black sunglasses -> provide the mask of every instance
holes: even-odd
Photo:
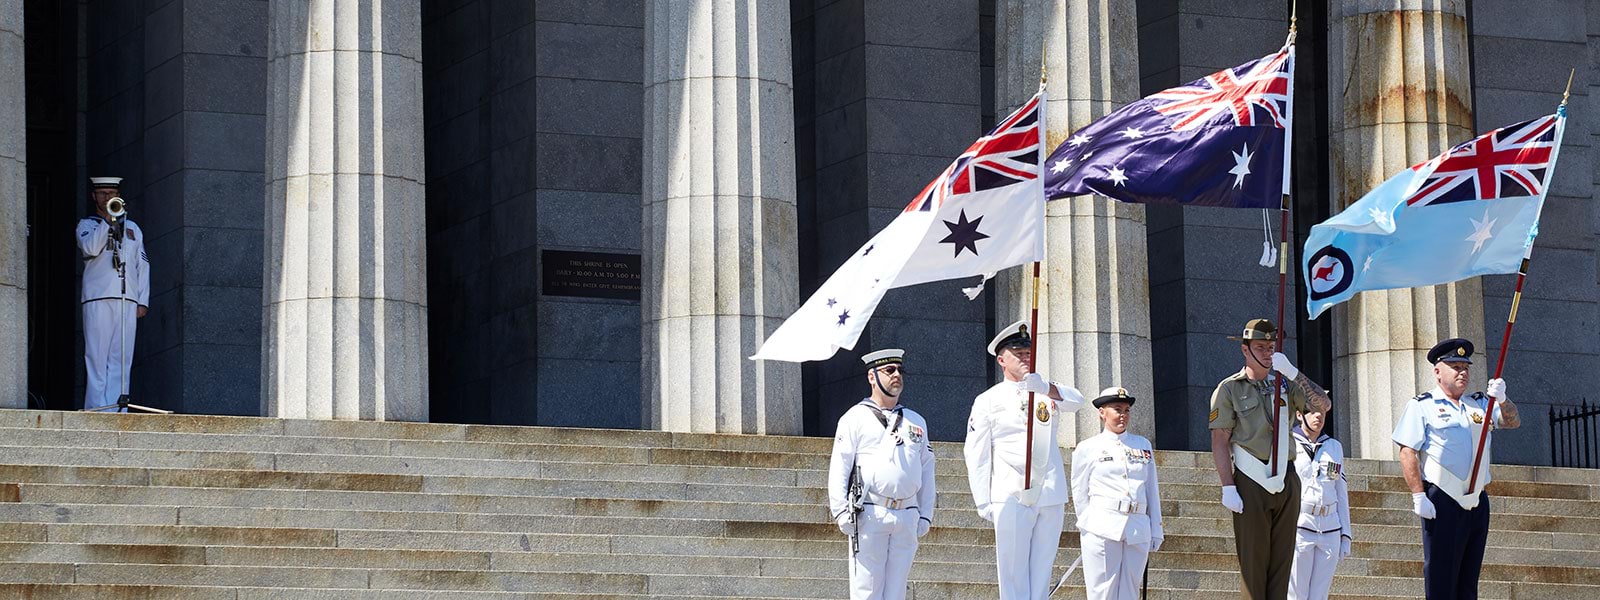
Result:
[[[904,368],[896,365],[890,365],[888,366],[880,367],[878,370],[888,375],[901,374],[905,374],[906,372]]]

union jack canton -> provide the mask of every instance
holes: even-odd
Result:
[[[1292,42],[1270,55],[1149,96],[1129,104],[1081,128],[1046,159],[1045,190],[1051,200],[1091,193],[1126,202],[1253,208],[1278,208],[1285,190],[1284,151],[1292,124],[1292,81],[1294,54]]]

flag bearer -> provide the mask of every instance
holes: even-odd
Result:
[[[838,422],[828,477],[828,491],[831,514],[842,532],[852,538],[850,561],[850,597],[854,600],[896,600],[906,598],[908,578],[919,538],[928,533],[935,510],[935,459],[923,417],[898,403],[904,387],[903,349],[884,349],[864,355],[870,396],[846,411]],[[854,471],[858,472],[861,492],[861,511],[857,515],[848,496]]]
[[[1233,514],[1236,551],[1240,565],[1242,597],[1255,600],[1279,600],[1287,596],[1294,552],[1296,522],[1299,517],[1300,483],[1294,471],[1288,423],[1292,412],[1308,410],[1326,412],[1331,406],[1325,391],[1302,375],[1284,354],[1273,352],[1278,328],[1268,319],[1253,319],[1246,324],[1241,336],[1228,338],[1241,342],[1244,368],[1218,383],[1210,402],[1209,424],[1214,464],[1222,486],[1222,502]],[[1275,396],[1269,376],[1275,370],[1285,382],[1277,422],[1273,423]]]
[[[1148,554],[1159,549],[1164,538],[1156,468],[1152,446],[1146,438],[1127,432],[1131,406],[1136,400],[1122,388],[1106,388],[1092,403],[1100,412],[1104,431],[1080,443],[1073,452],[1071,489],[1076,508],[1076,525],[1080,533],[1085,584],[1089,600],[1138,600]]]
[[[964,450],[970,486],[979,515],[994,524],[1000,600],[1040,600],[1046,598],[1064,519],[1064,507],[1069,498],[1066,474],[1054,427],[1062,416],[1084,405],[1084,396],[1073,387],[1051,382],[1028,368],[1032,345],[1025,320],[1006,327],[987,346],[1003,373],[1004,379],[975,398],[969,421]],[[1025,483],[1025,457],[1028,451],[1026,431],[1029,418],[1033,420],[1032,474]],[[1033,406],[1029,405],[1029,392],[1035,393]]]
[[[1428,599],[1476,599],[1490,516],[1489,500],[1483,488],[1490,482],[1490,454],[1488,446],[1483,451],[1474,493],[1467,493],[1476,447],[1483,427],[1492,426],[1484,419],[1488,400],[1484,392],[1467,393],[1473,343],[1460,338],[1442,341],[1427,353],[1438,385],[1409,402],[1391,438],[1398,444],[1402,474],[1413,497],[1413,511],[1422,518],[1425,590]],[[1506,398],[1506,382],[1502,379],[1488,380],[1487,395],[1496,398],[1493,428],[1514,429],[1521,425],[1518,408]]]
[[[1342,446],[1339,441],[1325,434],[1326,412],[1311,411],[1300,414],[1300,424],[1293,431],[1296,452],[1294,462],[1295,471],[1301,482],[1300,510],[1289,594],[1292,600],[1327,600],[1333,577],[1340,560],[1350,554],[1353,537],[1350,517],[1347,486],[1342,467],[1344,460]]]

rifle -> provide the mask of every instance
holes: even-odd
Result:
[[[847,510],[849,514],[849,519],[852,529],[849,540],[850,549],[852,556],[859,553],[859,516],[864,507],[864,500],[863,485],[858,464],[852,467],[847,494]]]

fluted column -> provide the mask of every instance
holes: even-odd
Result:
[[[269,11],[267,196],[263,328],[263,412],[269,416],[293,418],[427,421],[428,411],[423,145],[419,3],[402,0],[272,0]]]
[[[1079,197],[1049,202],[1046,212],[1047,254],[1043,266],[1037,346],[1037,370],[1055,380],[1074,385],[1091,399],[1103,388],[1118,385],[1144,401],[1135,403],[1132,430],[1154,440],[1155,416],[1151,360],[1148,271],[1144,207],[1096,197]],[[1139,97],[1136,0],[998,0],[996,8],[996,114],[1007,114],[1038,90],[1041,51],[1048,51],[1047,151],[1056,147],[1073,131]],[[1027,317],[1031,298],[1031,266],[1010,270],[1001,283],[998,322],[1007,323]],[[1059,428],[1061,444],[1072,445],[1101,431],[1097,412],[1085,409]]]
[[[23,1],[0,2],[0,408],[22,408],[27,407],[29,330],[28,326],[27,215],[25,136],[24,37]]]
[[[646,424],[655,429],[674,431],[798,434],[802,429],[799,367],[795,364],[747,359],[798,305],[793,99],[788,0],[652,0],[646,3],[643,217],[642,388]]]
[[[1405,0],[1398,11],[1389,2],[1332,3],[1329,59],[1332,211],[1336,213],[1394,174],[1472,137],[1471,85],[1465,2],[1460,0]],[[1485,348],[1483,298],[1479,279],[1474,278],[1448,285],[1362,293],[1334,310],[1334,391],[1337,407],[1343,404],[1345,437],[1355,456],[1383,459],[1394,457],[1393,426],[1410,398],[1436,385],[1425,352],[1442,338],[1465,337]],[[1474,372],[1475,385],[1482,385],[1482,367]]]

